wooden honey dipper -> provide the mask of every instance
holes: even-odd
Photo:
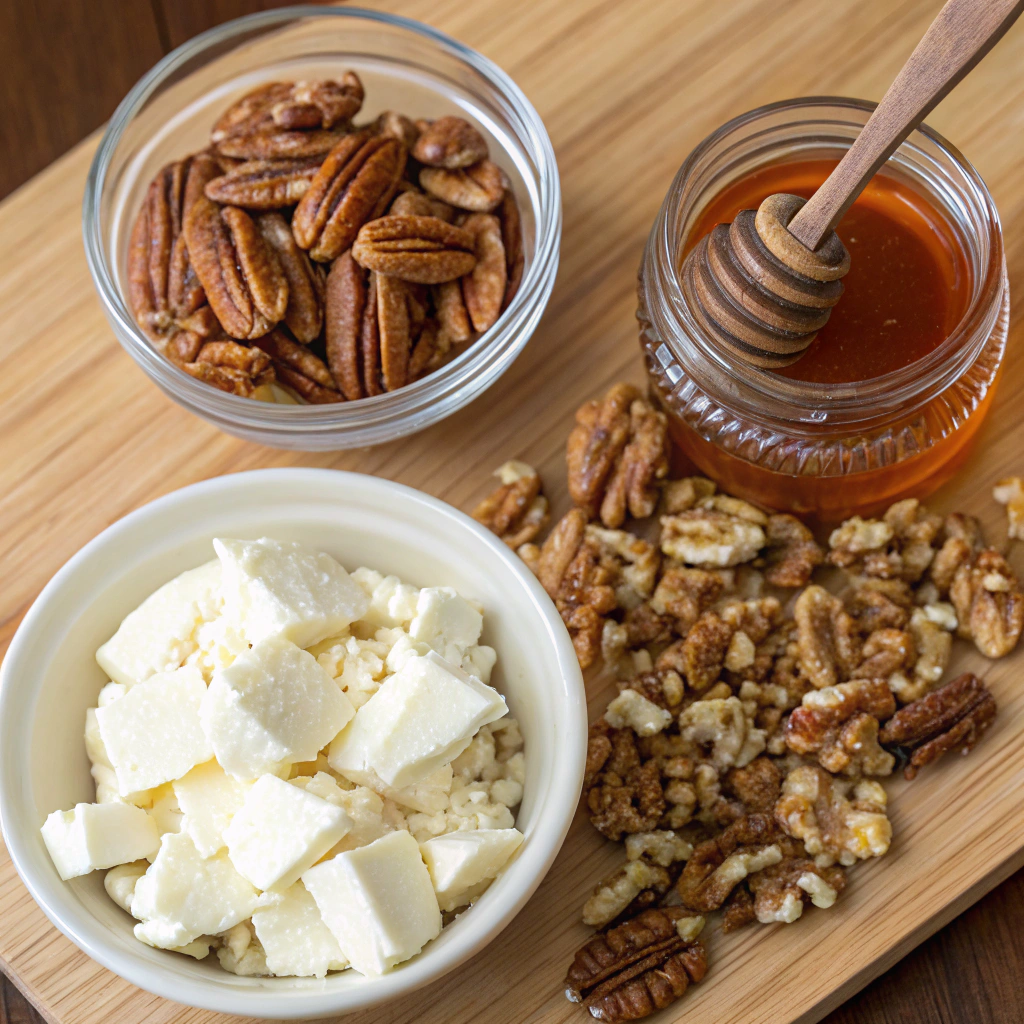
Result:
[[[1024,10],[1024,0],[948,0],[840,162],[808,201],[790,194],[774,194],[765,199],[757,210],[742,210],[731,224],[719,224],[693,248],[682,265],[684,285],[694,299],[694,312],[701,325],[732,355],[754,365],[773,369],[790,365],[803,355],[843,294],[842,279],[850,268],[850,256],[834,229],[875,173],[933,108],[989,51]]]

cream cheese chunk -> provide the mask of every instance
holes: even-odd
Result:
[[[352,819],[337,805],[272,775],[264,775],[250,788],[243,803],[224,832],[230,858],[237,871],[261,890],[284,889],[296,882],[302,873],[331,849],[353,827]]]
[[[64,880],[145,858],[155,853],[161,842],[155,823],[146,811],[126,803],[113,802],[99,804],[79,803],[71,810],[54,812],[49,815],[41,829],[43,840],[60,876]]]
[[[507,714],[505,701],[497,691],[431,652],[426,657],[414,656],[406,660],[401,669],[385,679],[375,694],[361,707],[348,727],[331,744],[328,763],[337,771],[372,769],[387,785],[401,789],[426,778],[464,751],[479,728]]]
[[[225,846],[224,831],[234,815],[244,802],[250,783],[227,775],[217,762],[212,759],[193,768],[184,776],[173,783],[173,789],[180,809],[184,816],[184,829],[192,839],[198,851],[205,857],[215,854]]]
[[[275,975],[323,978],[329,970],[341,970],[349,965],[337,940],[324,923],[316,903],[300,881],[281,892],[278,902],[254,912],[252,920],[256,935],[264,949],[267,967]]]
[[[421,857],[418,844],[407,831],[394,831],[366,846],[339,854],[305,872],[301,880],[315,900],[325,923],[334,935],[345,956],[355,969],[366,975],[379,975],[418,953],[425,944],[441,932],[441,915],[428,871]]]
[[[254,779],[266,773],[279,773],[284,767],[297,762],[314,760],[319,750],[330,742],[355,714],[353,706],[345,694],[312,655],[284,639],[274,638],[261,641],[226,668],[216,672],[203,700],[201,711],[202,726],[224,771],[241,778]]]
[[[131,688],[125,695],[96,711],[96,719],[103,745],[115,772],[120,793],[124,797],[141,790],[150,789],[183,776],[196,764],[209,760],[213,755],[213,750],[200,724],[199,709],[206,693],[206,686],[197,669],[186,667],[153,676]]]
[[[249,918],[258,907],[272,900],[259,894],[252,884],[238,873],[224,852],[204,859],[186,832],[164,834],[156,859],[135,885],[131,903],[131,913],[142,922],[135,927],[136,937],[150,945],[165,948],[182,947],[203,935],[216,935]]]
[[[199,626],[214,619],[221,610],[221,571],[219,562],[215,560],[185,572],[158,589],[123,620],[115,634],[97,650],[96,661],[112,680],[129,687],[154,675],[178,668],[197,647],[194,635]]]
[[[310,550],[299,544],[263,538],[255,541],[215,539],[213,543],[222,568],[224,616],[237,626],[248,642],[254,645],[267,638],[284,637],[303,649],[335,635],[364,614],[370,604],[366,593],[330,555]]]
[[[523,835],[515,828],[451,832],[420,843],[421,853],[430,875],[441,911],[451,911],[469,902],[480,883],[493,879],[523,841]]]
[[[417,599],[416,614],[409,625],[408,631],[411,639],[427,644],[444,657],[458,661],[466,650],[478,642],[482,629],[483,621],[482,613],[450,587],[421,589]]]

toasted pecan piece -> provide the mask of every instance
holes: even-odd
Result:
[[[357,262],[368,269],[412,283],[435,285],[461,277],[471,272],[476,265],[475,236],[469,232],[434,217],[402,216],[389,215],[370,221],[361,228],[352,247],[352,253]]]
[[[454,170],[436,167],[423,167],[419,176],[419,182],[426,191],[451,205],[467,211],[488,213],[494,211],[502,202],[508,182],[503,171],[487,158],[472,165]]]
[[[411,151],[411,155],[420,162],[428,166],[454,170],[467,167],[485,159],[489,155],[486,141],[477,129],[463,118],[447,115],[435,120],[420,134]]]
[[[473,251],[477,261],[471,271],[462,278],[462,288],[465,304],[474,329],[481,333],[487,331],[497,320],[502,310],[507,284],[507,266],[500,221],[494,215],[478,213],[467,216],[460,226],[473,237]]]
[[[312,180],[323,161],[320,156],[297,159],[256,160],[244,162],[208,182],[205,189],[207,197],[219,203],[255,210],[274,210],[297,203],[307,192]]]
[[[406,153],[402,142],[390,136],[374,135],[364,130],[343,137],[327,155],[295,210],[291,226],[297,243],[317,261],[330,262],[351,247],[361,227],[368,221],[380,216],[390,203],[404,168]]]
[[[276,255],[288,284],[288,299],[283,321],[298,341],[308,344],[319,336],[323,324],[325,283],[321,269],[312,263],[306,253],[297,246],[287,221],[278,211],[256,214],[254,219],[263,238]]]
[[[277,379],[289,387],[311,404],[326,404],[343,401],[342,397],[326,364],[305,346],[296,342],[281,330],[276,329],[256,340],[255,345],[269,355],[273,363]]]
[[[233,338],[253,339],[261,336],[284,317],[288,299],[288,283],[276,254],[267,244],[249,214],[236,207],[221,207],[203,195],[194,202],[185,219],[184,234],[192,263],[204,289],[208,301],[225,331]]]

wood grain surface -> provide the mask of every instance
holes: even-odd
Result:
[[[546,120],[560,162],[565,212],[562,267],[548,313],[524,355],[486,397],[418,437],[357,454],[306,456],[276,452],[227,437],[182,411],[155,390],[119,348],[103,319],[85,268],[79,229],[81,192],[94,140],[73,151],[0,206],[0,304],[5,372],[0,390],[0,647],[5,648],[30,602],[60,564],[109,523],[156,496],[198,479],[256,467],[301,464],[353,469],[401,480],[467,509],[489,488],[489,470],[513,454],[539,465],[556,508],[566,504],[562,448],[575,406],[619,378],[641,381],[634,320],[634,274],[647,231],[672,175],[691,147],[723,120],[761,103],[816,92],[878,99],[937,11],[938,2],[780,0],[532,0],[509,7],[491,0],[384,0],[379,6],[431,22],[493,58],[515,77]],[[854,873],[851,889],[833,911],[812,913],[791,929],[751,929],[713,947],[708,982],[658,1021],[815,1021],[1004,877],[1021,860],[1020,729],[1019,656],[990,672],[1003,708],[997,728],[971,757],[930,771],[896,797],[896,843],[891,857]],[[125,90],[165,50],[215,22],[268,4],[231,0],[153,0],[21,3],[5,0],[0,5],[0,194],[9,191],[107,117]],[[499,940],[461,973],[383,1011],[353,1016],[351,1021],[582,1021],[560,996],[567,951],[585,936],[577,911],[588,889],[621,855],[580,820],[541,891]],[[832,1024],[911,1022],[1002,1024],[1024,1020],[1024,875],[1019,873],[826,1019]],[[0,960],[51,1022],[229,1022],[151,998],[97,967],[45,922],[0,849]],[[1012,294],[1024,286],[1024,76],[1024,34],[1018,26],[929,120],[972,158],[995,195],[1004,222]],[[987,497],[991,480],[1022,467],[1020,317],[1014,314],[1007,370],[975,458],[964,477],[934,497],[935,508],[978,512],[996,537],[1002,537],[1001,514]],[[10,986],[0,990],[0,1022],[38,1021],[25,1000]],[[593,690],[592,712],[599,713],[608,694]]]

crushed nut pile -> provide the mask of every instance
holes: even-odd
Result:
[[[850,518],[831,533],[826,551],[800,521],[724,494],[707,478],[668,479],[666,419],[630,385],[620,384],[580,409],[567,445],[569,492],[575,504],[538,546],[549,512],[537,472],[517,461],[498,470],[502,485],[473,513],[528,562],[558,606],[584,669],[602,660],[617,675],[619,693],[591,729],[583,797],[592,825],[608,839],[625,842],[625,864],[598,885],[583,907],[583,922],[599,930],[578,952],[566,980],[567,996],[604,1022],[635,1020],[669,1004],[706,973],[706,952],[698,937],[708,914],[718,911],[725,933],[752,922],[793,923],[810,906],[829,909],[845,889],[847,868],[887,852],[893,835],[882,780],[901,766],[907,779],[948,751],[969,752],[996,715],[995,700],[977,677],[968,673],[940,686],[957,636],[972,641],[982,654],[995,659],[1014,650],[1024,626],[1024,591],[1005,557],[985,543],[978,520],[961,514],[934,516],[915,498],[897,502],[879,519]],[[1009,506],[1011,536],[1018,536],[1024,502],[1024,482],[1016,478],[998,483],[995,497]],[[842,569],[846,583],[838,596],[812,580],[816,569],[828,565]]]
[[[270,82],[242,97],[214,124],[208,149],[165,166],[150,186],[135,223],[129,246],[128,296],[139,326],[166,357],[190,375],[226,392],[267,401],[321,403],[349,401],[396,390],[430,373],[493,326],[518,289],[524,266],[520,213],[506,174],[488,158],[488,144],[476,128],[457,116],[416,121],[390,110],[362,127],[353,123],[365,96],[360,79],[350,71],[336,81]]]

